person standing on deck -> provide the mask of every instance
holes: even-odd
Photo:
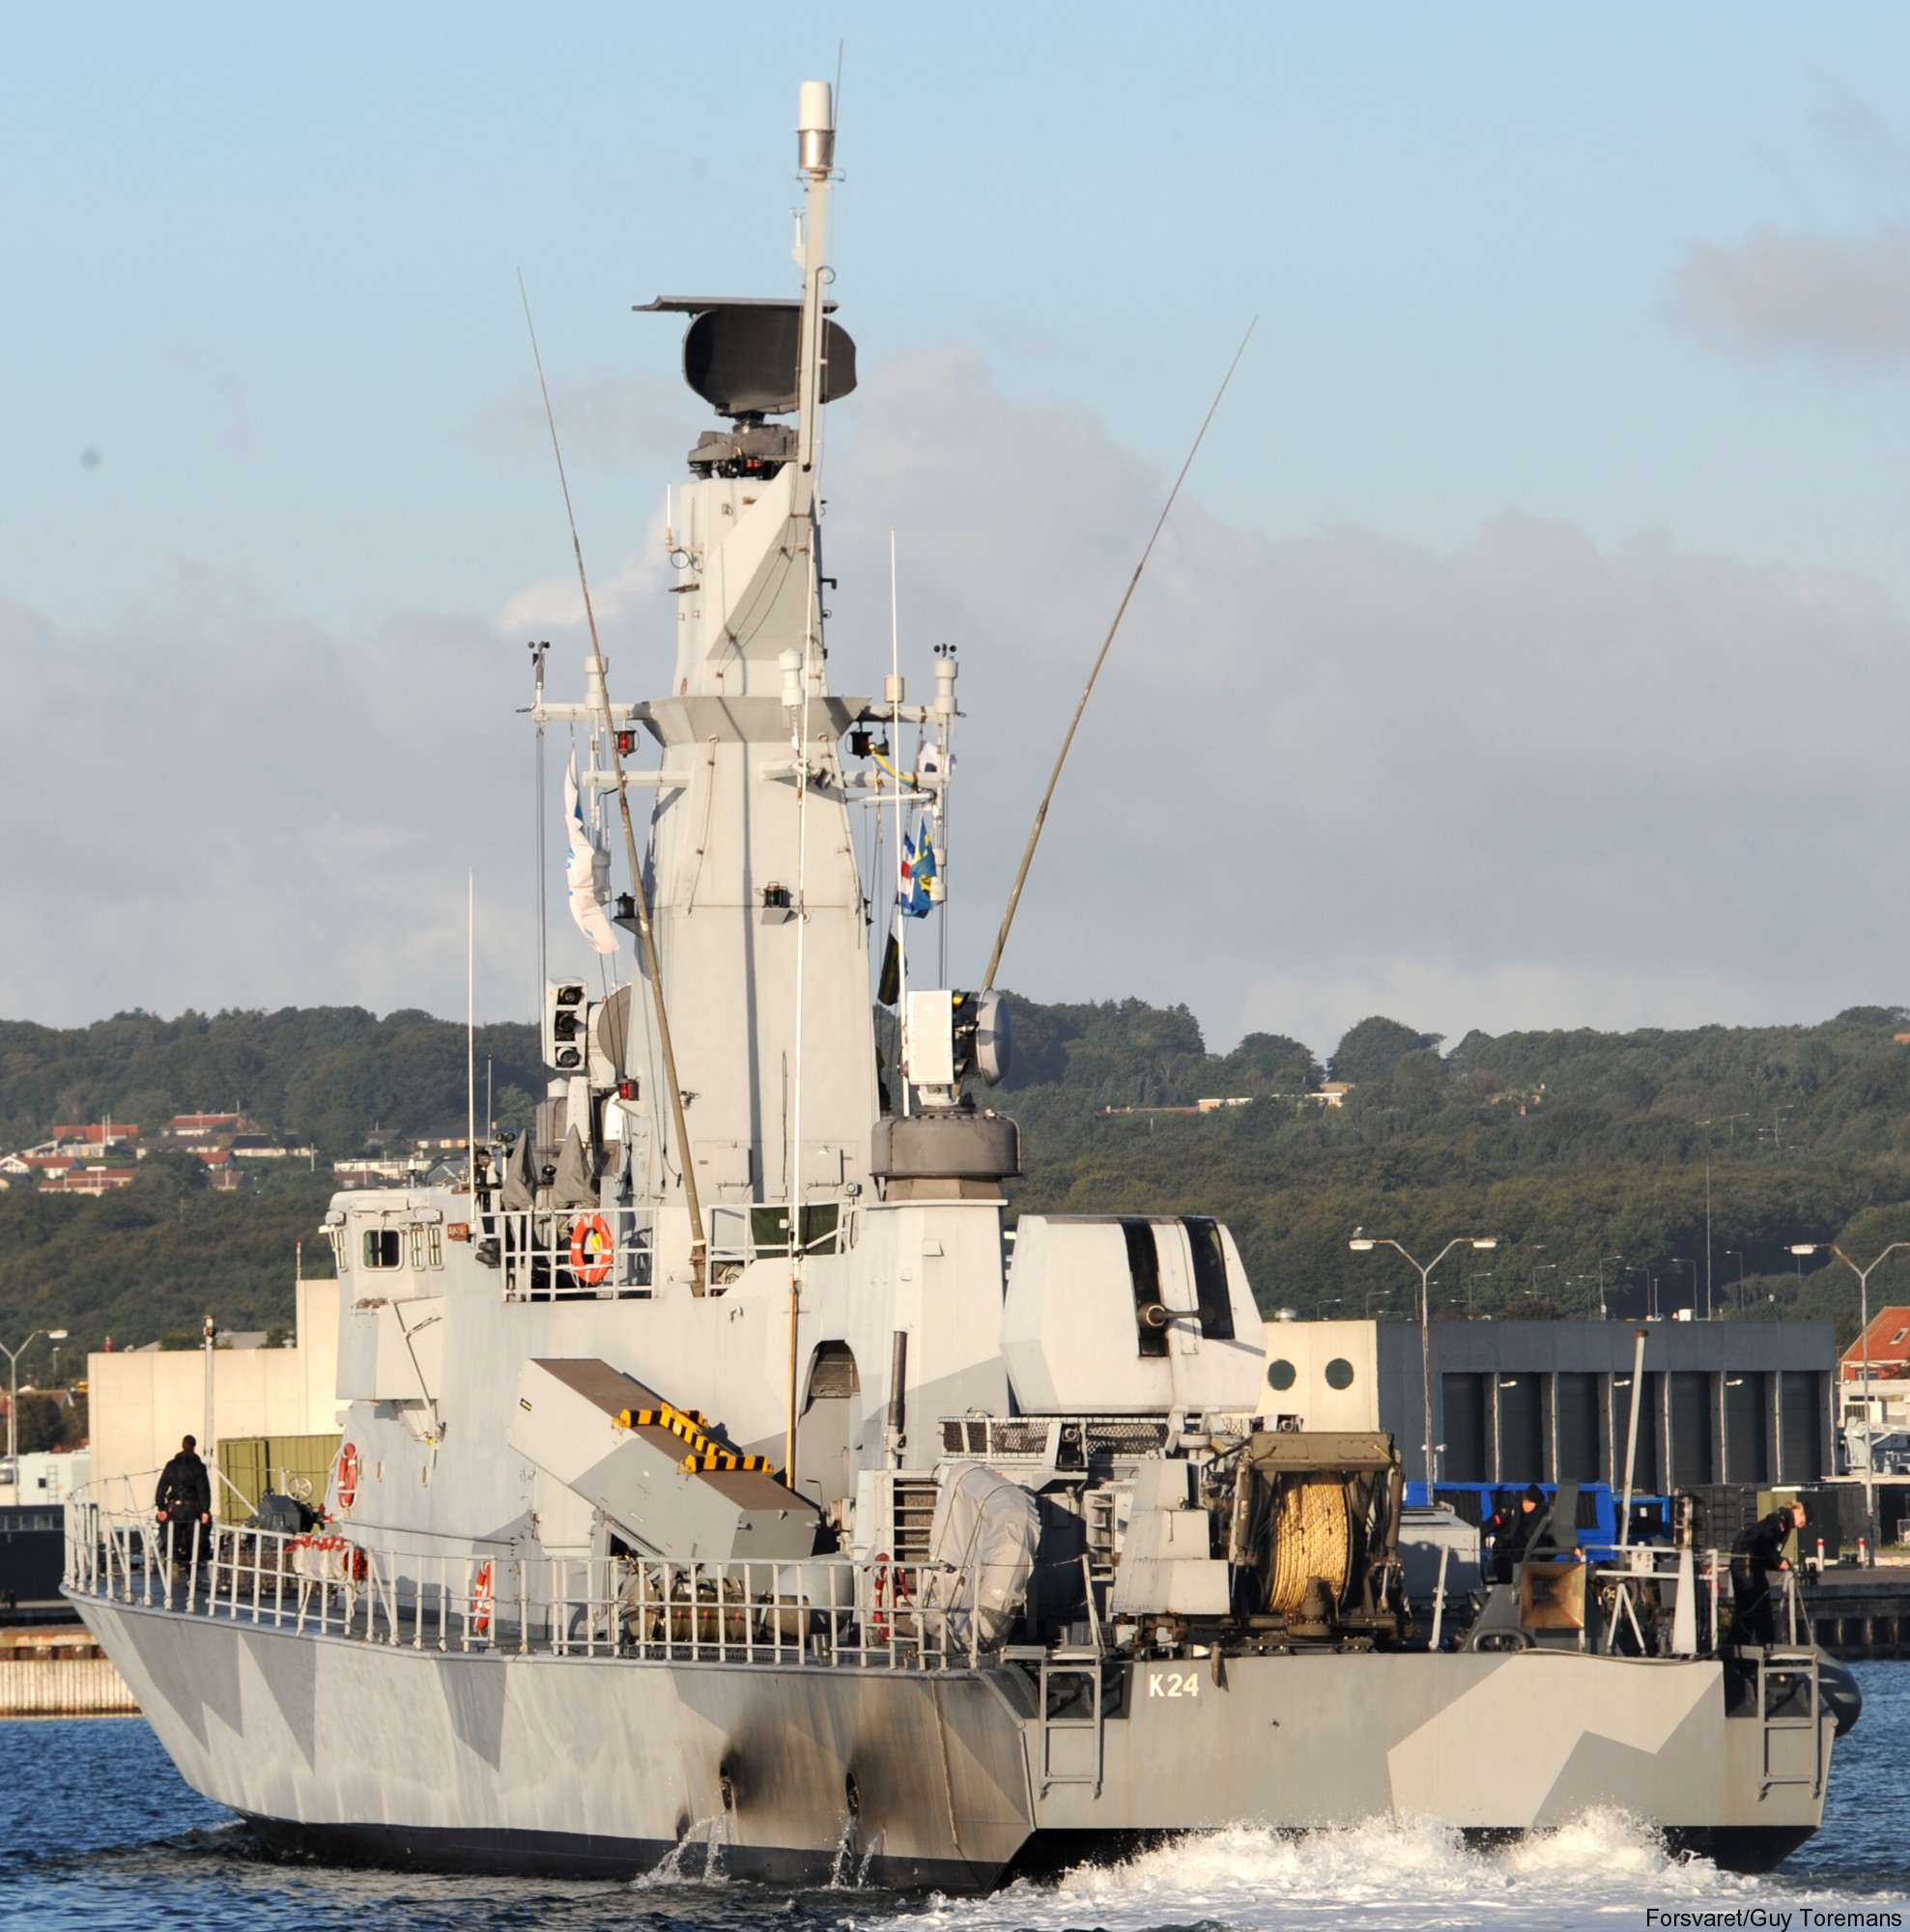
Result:
[[[1733,1595],[1733,1633],[1739,1643],[1770,1644],[1776,1640],[1775,1610],[1769,1579],[1771,1571],[1788,1571],[1791,1566],[1782,1551],[1794,1529],[1802,1529],[1808,1517],[1803,1503],[1793,1503],[1773,1511],[1740,1534],[1733,1545],[1730,1567]]]
[[[181,1449],[166,1464],[159,1477],[155,1499],[156,1514],[168,1560],[195,1560],[210,1534],[212,1502],[210,1479],[205,1463],[196,1453],[196,1438],[188,1433],[183,1439]]]

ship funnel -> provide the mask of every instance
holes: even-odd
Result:
[[[811,81],[801,84],[798,116],[799,166],[810,174],[827,174],[833,165],[835,136],[831,87],[827,82]]]

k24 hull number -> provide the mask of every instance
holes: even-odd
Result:
[[[1148,1698],[1198,1698],[1200,1679],[1198,1672],[1158,1671],[1148,1672]]]

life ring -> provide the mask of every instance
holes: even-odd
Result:
[[[870,1621],[871,1631],[877,1644],[887,1644],[889,1637],[889,1620],[886,1611],[893,1577],[893,1567],[887,1552],[877,1552],[873,1560],[872,1577],[872,1602]]]
[[[354,1445],[347,1441],[342,1447],[339,1455],[336,1473],[336,1495],[340,1509],[349,1512],[355,1503],[360,1470],[358,1454]]]
[[[903,1578],[899,1564],[893,1562],[886,1551],[878,1551],[873,1558],[873,1578],[870,1627],[877,1644],[887,1644],[890,1634],[889,1607],[912,1606],[912,1599]]]
[[[487,1634],[492,1623],[494,1573],[492,1561],[487,1560],[478,1565],[473,1577],[473,1611],[471,1621],[473,1631],[480,1635]]]
[[[608,1278],[613,1250],[610,1231],[601,1215],[593,1213],[579,1217],[573,1226],[569,1250],[572,1273],[577,1280],[587,1286],[598,1286]]]

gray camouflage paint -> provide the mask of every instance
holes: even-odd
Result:
[[[1210,1828],[1219,1819],[1296,1829],[1424,1814],[1480,1833],[1544,1829],[1604,1804],[1688,1834],[1723,1830],[1768,1834],[1767,1863],[1819,1824],[1823,1782],[1764,1786],[1762,1725],[1725,1717],[1720,1662],[1593,1658],[1558,1653],[1289,1656],[1129,1665],[1104,1727],[1099,1795],[1088,1782],[1041,1786],[1041,1740],[1031,1675],[1013,1667],[947,1674],[420,1652],[80,1600],[79,1610],[115,1659],[187,1781],[234,1810],[400,1861],[444,1859],[581,1870],[645,1870],[690,1840],[717,1838],[727,1869],[800,1882],[827,1878],[846,1843],[882,1882],[979,1889],[1057,1840]],[[1091,1733],[1069,1733],[1084,1754],[1052,1767],[1092,1776]],[[1818,1743],[1827,1778],[1833,1727],[1824,1718]]]

